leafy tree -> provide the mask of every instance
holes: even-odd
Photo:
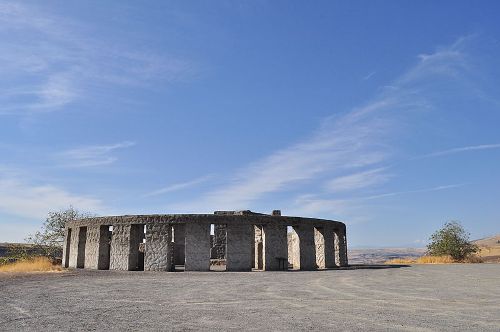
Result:
[[[442,228],[434,233],[430,238],[430,242],[427,246],[428,252],[431,256],[437,256],[448,255],[457,261],[462,261],[478,251],[480,249],[469,240],[470,233],[466,232],[462,225],[456,221],[446,222]]]
[[[37,254],[54,258],[60,257],[62,250],[64,239],[64,230],[66,222],[77,219],[95,216],[94,214],[87,212],[82,212],[76,209],[72,205],[67,209],[48,213],[48,216],[44,222],[40,231],[29,235],[25,241],[35,246],[31,250],[25,249],[23,250],[28,250],[36,255]],[[21,256],[21,255],[25,256],[28,254],[18,253],[16,254]]]

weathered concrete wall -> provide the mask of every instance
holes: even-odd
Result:
[[[85,248],[85,268],[94,269],[98,269],[99,252],[100,236],[100,226],[89,226],[87,229],[87,240]]]
[[[144,270],[149,271],[171,271],[173,268],[174,244],[172,242],[172,227],[168,224],[148,224],[146,227],[146,234],[145,255]]]
[[[288,269],[288,250],[287,229],[286,225],[269,224],[263,226],[263,269],[267,271],[273,270]]]
[[[253,259],[254,257],[254,268],[259,269],[263,269],[263,243],[262,230],[262,226],[260,225],[255,225],[254,228],[254,244],[253,248],[254,252]]]
[[[185,271],[208,271],[210,268],[210,224],[194,223],[186,223],[185,232]]]
[[[113,228],[111,243],[110,254],[110,270],[129,270],[130,237],[131,225],[115,225]]]
[[[84,268],[85,266],[86,243],[87,237],[87,227],[81,227],[80,226],[78,235],[77,264],[76,268]]]
[[[174,264],[180,265],[184,265],[185,261],[185,225],[183,224],[177,224],[173,226],[174,232]]]
[[[298,249],[299,253],[298,266],[296,267],[295,264],[297,262],[297,258],[295,256],[294,263],[294,267],[302,270],[311,270],[316,268],[316,255],[315,250],[314,231],[314,227],[311,225],[302,225],[298,226],[294,226],[293,228],[298,238]],[[293,253],[296,255],[296,252]]]
[[[253,225],[247,224],[229,224],[226,228],[227,233],[226,237],[227,241],[226,256],[226,270],[231,271],[250,271],[253,265],[252,258],[252,243],[254,240],[254,230]]]

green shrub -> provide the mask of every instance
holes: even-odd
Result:
[[[467,233],[460,223],[453,221],[445,223],[442,229],[435,232],[430,238],[430,242],[427,246],[429,255],[434,256],[450,255],[455,261],[463,261],[475,253],[479,251],[479,248],[469,240],[469,233]]]

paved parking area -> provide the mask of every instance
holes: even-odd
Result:
[[[448,330],[500,331],[500,264],[478,264],[474,265],[428,265],[394,268],[370,269],[369,268],[303,272],[187,272],[165,273],[78,270],[62,273],[25,275],[21,276],[0,274],[0,331],[27,330],[35,331],[46,330],[281,330],[409,330],[413,331]]]

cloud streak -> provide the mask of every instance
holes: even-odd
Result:
[[[472,151],[489,150],[496,149],[500,149],[500,144],[485,144],[483,145],[478,145],[468,146],[450,149],[436,152],[432,153],[419,157],[415,158],[417,159],[421,159],[449,155],[459,153]]]
[[[304,185],[343,191],[381,184],[389,179],[390,175],[382,172],[383,164],[388,162],[393,156],[398,137],[405,134],[405,123],[411,122],[413,117],[433,109],[427,94],[432,95],[432,90],[425,90],[429,80],[439,78],[454,79],[459,71],[467,67],[462,50],[463,39],[449,47],[440,49],[432,54],[420,56],[416,65],[390,84],[390,88],[383,88],[377,97],[360,107],[354,108],[346,113],[325,118],[318,129],[307,139],[277,151],[241,169],[222,186],[207,193],[195,203],[181,204],[172,208],[182,208],[198,206],[200,210],[242,208],[249,208],[268,194],[295,190]],[[341,176],[350,171],[351,175]]]
[[[0,3],[0,60],[3,64],[0,70],[0,89],[4,90],[0,97],[0,114],[38,113],[59,110],[70,104],[80,100],[97,98],[100,86],[104,85],[137,86],[160,86],[164,84],[185,79],[194,73],[193,62],[170,55],[154,53],[147,49],[131,50],[129,45],[119,45],[114,41],[107,41],[103,38],[97,39],[88,26],[45,12],[43,8],[36,8],[17,2]]]
[[[42,220],[46,216],[48,211],[66,208],[71,205],[85,211],[92,211],[94,212],[103,210],[103,203],[98,199],[74,194],[56,186],[48,184],[38,185],[30,184],[20,180],[11,178],[7,179],[0,177],[0,211],[6,214]]]
[[[370,170],[339,177],[329,181],[325,185],[326,189],[330,192],[334,192],[349,191],[368,187],[383,183],[389,180],[390,175],[386,174],[386,168],[379,168]]]
[[[202,177],[196,178],[192,180],[184,182],[172,184],[168,186],[162,188],[151,192],[144,195],[144,197],[148,197],[161,195],[164,194],[182,190],[193,187],[199,184],[206,182],[212,178],[214,177],[212,175],[208,175]]]
[[[114,151],[120,149],[128,148],[136,145],[136,142],[127,141],[106,145],[97,145],[81,147],[69,150],[56,154],[56,158],[60,160],[64,166],[71,167],[88,167],[106,165],[113,163],[118,159],[110,154]]]

